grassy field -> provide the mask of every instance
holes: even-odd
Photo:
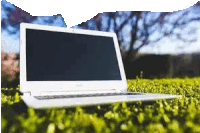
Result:
[[[22,101],[18,93],[17,93],[12,96],[8,96],[2,93],[1,94],[1,132],[11,132],[28,133],[37,132],[35,133],[44,132],[52,133],[55,132],[87,132],[85,133],[94,132],[125,132],[160,133],[183,132],[188,133],[192,132],[196,133],[200,133],[200,77],[197,78],[171,79],[158,79],[150,80],[142,79],[128,80],[129,91],[133,91],[149,93],[158,93],[181,94],[182,98],[171,100],[159,100],[147,103],[138,102],[134,103],[116,103],[105,105],[99,105],[87,107],[80,107],[64,109],[35,110],[31,108],[27,108]],[[8,88],[2,88],[2,90],[6,90]]]

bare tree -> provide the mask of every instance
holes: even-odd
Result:
[[[1,26],[2,30],[4,30],[8,31],[9,34],[15,34],[19,32],[19,27],[21,22],[31,23],[35,21],[39,18],[40,18],[41,22],[42,20],[41,24],[46,24],[50,25],[54,23],[55,20],[59,17],[61,17],[63,19],[63,23],[59,26],[66,26],[64,20],[60,14],[52,16],[35,16],[29,15],[31,14],[27,12],[18,7],[14,6],[15,5],[10,4],[4,0],[2,0],[1,3],[1,11],[4,12],[4,17],[2,17],[1,22]]]
[[[140,49],[145,46],[157,43],[165,38],[174,38],[174,39],[189,43],[197,41],[195,37],[192,38],[187,36],[188,35],[195,34],[195,27],[192,27],[189,31],[185,30],[191,22],[199,22],[200,18],[200,2],[196,2],[198,3],[187,9],[180,11],[172,12],[155,12],[133,11],[129,11],[107,12],[98,14],[90,20],[89,20],[79,25],[78,24],[78,28],[83,28],[87,29],[104,31],[115,32],[117,35],[119,43],[121,50],[124,47],[128,47],[126,54],[124,54],[123,58],[124,62],[128,62],[133,59]],[[7,17],[2,18],[1,22],[2,30],[7,30],[11,34],[16,34],[19,30],[19,23],[24,22],[31,23],[35,21],[39,18],[38,16],[32,16],[28,13],[17,7],[13,6],[7,6],[7,1],[3,0],[1,5],[2,11],[5,11]],[[66,26],[63,19],[61,15],[55,15],[53,16],[46,16],[40,17],[42,19],[42,23],[52,24],[56,18],[61,17],[63,20],[63,26]],[[188,31],[186,33],[182,31]]]
[[[2,30],[6,30],[11,34],[17,34],[15,33],[19,31],[19,24],[22,22],[31,22],[37,19],[37,17],[34,17],[32,16],[28,13],[24,11],[19,8],[12,5],[9,5],[8,7],[8,2],[7,2],[4,0],[2,1],[1,2],[1,10],[4,12],[6,17],[2,18],[1,21],[1,26]]]
[[[195,34],[196,27],[191,27],[188,30],[188,25],[194,22],[200,22],[200,1],[198,3],[191,7],[187,9],[181,11],[171,12],[146,12],[142,11],[112,12],[108,12],[99,14],[90,20],[78,25],[78,28],[82,28],[94,30],[107,31],[115,32],[117,34],[120,47],[122,48],[124,44],[129,47],[128,50],[123,58],[124,62],[128,62],[137,54],[140,49],[146,45],[149,45],[157,43],[165,38],[169,38],[173,39],[180,40],[189,44],[196,41],[196,38],[194,37],[191,38],[191,34]],[[130,30],[124,30],[125,28]],[[128,33],[128,38],[127,36]]]

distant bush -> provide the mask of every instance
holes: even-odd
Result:
[[[50,133],[55,132],[87,132],[85,133],[94,132],[158,132],[184,132],[188,133],[192,132],[196,133],[200,133],[200,78],[170,79],[156,79],[152,80],[142,79],[128,80],[129,91],[143,92],[148,93],[157,93],[180,94],[184,97],[172,100],[159,100],[149,103],[144,102],[128,103],[116,103],[105,105],[99,105],[87,107],[81,107],[62,109],[34,110],[33,108],[28,108],[24,106],[18,93],[10,96],[1,93],[1,104],[2,108],[1,121],[1,131],[10,133],[15,132],[29,133],[36,132],[46,132]],[[2,88],[3,91],[9,88]]]
[[[6,53],[3,51],[1,51],[1,86],[4,87],[15,87],[19,85],[19,73],[20,69],[19,64],[19,54],[13,53]]]
[[[183,77],[187,76],[191,77],[200,76],[200,53],[192,53],[188,54],[172,55],[167,54],[163,55],[155,54],[138,54],[136,58],[132,57],[133,60],[132,61],[124,62],[124,64],[126,75],[127,78],[132,79],[136,78],[140,73],[140,71],[143,71],[144,73],[143,77],[146,78],[152,79],[155,78],[174,77]]]
[[[169,55],[161,55],[151,54],[147,54],[145,55],[140,55],[139,57],[132,61],[126,62],[124,62],[125,69],[126,75],[127,78],[131,79],[136,78],[136,76],[140,75],[140,72],[143,71],[143,77],[146,78],[161,78],[169,76],[173,76],[173,70],[171,73],[171,67],[173,67],[171,63],[171,56]]]

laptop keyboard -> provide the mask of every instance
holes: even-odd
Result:
[[[114,96],[129,95],[141,95],[141,93],[127,93],[129,92],[125,93],[124,92],[122,93],[102,93],[88,94],[79,94],[65,95],[50,95],[46,96],[48,95],[44,96],[34,96],[35,98],[39,100],[52,99],[56,99],[71,98],[77,98],[88,97],[92,97],[107,96]]]

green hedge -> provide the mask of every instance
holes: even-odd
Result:
[[[21,132],[19,133],[45,132],[51,133],[56,132],[87,132],[85,133],[94,132],[164,132],[191,132],[200,133],[200,77],[197,78],[173,79],[158,79],[150,80],[142,79],[128,80],[129,91],[156,93],[180,94],[184,96],[182,98],[171,100],[159,100],[147,103],[146,102],[126,103],[116,103],[105,105],[100,105],[85,107],[81,107],[61,109],[35,110],[31,108],[27,108],[22,101],[18,93],[17,93],[12,96],[8,96],[2,93],[1,94],[1,104],[2,108],[1,121],[1,132]],[[1,89],[5,90],[8,88],[3,88]]]

